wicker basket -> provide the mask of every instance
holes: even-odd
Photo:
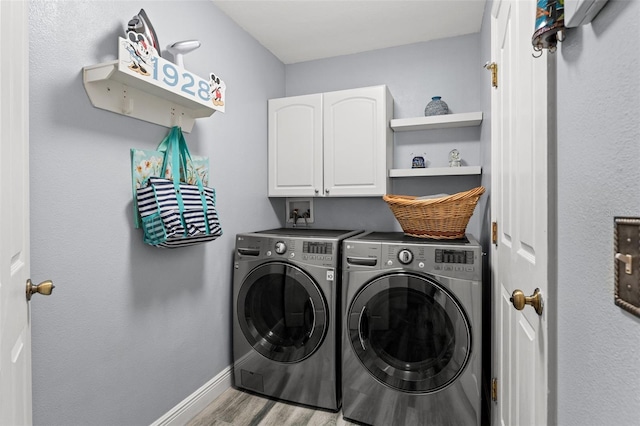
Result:
[[[464,237],[468,222],[480,197],[486,189],[481,186],[467,191],[439,198],[423,199],[418,199],[414,196],[390,195],[384,195],[383,200],[387,202],[394,215],[400,224],[405,234],[413,237],[437,239],[458,239]]]

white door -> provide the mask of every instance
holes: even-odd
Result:
[[[543,302],[548,302],[549,238],[550,183],[548,164],[549,131],[552,121],[548,121],[549,84],[554,78],[548,51],[541,58],[533,58],[531,41],[536,15],[536,0],[496,0],[492,7],[492,61],[498,65],[498,87],[492,90],[492,221],[497,223],[497,243],[492,246],[493,336],[493,376],[497,378],[497,400],[492,410],[492,425],[547,425],[548,365],[548,310],[543,306],[541,316],[528,304],[521,310],[516,309],[511,299],[515,290],[521,290],[525,296],[532,296],[538,288]]]
[[[323,173],[322,94],[306,95],[268,100],[268,196],[311,196],[322,195],[323,179]],[[251,167],[249,161],[246,167]]]
[[[29,230],[28,113],[28,1],[0,1],[0,90],[0,425],[29,425],[32,421],[31,382],[31,342],[29,306],[25,296],[26,281],[29,277]]]

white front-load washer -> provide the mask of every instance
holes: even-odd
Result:
[[[333,411],[339,410],[341,401],[339,368],[341,349],[340,321],[341,291],[341,241],[360,232],[352,231],[295,228],[277,229],[237,235],[234,260],[233,297],[233,379],[236,388],[256,393],[272,398]]]
[[[401,233],[386,233],[372,232],[346,239],[343,243],[343,310],[346,314],[343,323],[343,363],[342,371],[343,415],[345,419],[367,424],[384,426],[403,425],[479,425],[481,421],[481,388],[482,254],[480,245],[469,235],[456,241],[435,241],[405,236]]]

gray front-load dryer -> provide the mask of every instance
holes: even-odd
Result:
[[[421,425],[479,425],[481,420],[481,361],[482,255],[480,246],[470,235],[459,241],[432,241],[405,236],[401,233],[373,233],[347,238],[343,243],[343,296],[345,316],[343,327],[343,414],[345,419],[378,426]]]
[[[341,240],[359,233],[351,231],[292,228],[284,228],[237,235],[234,260],[233,297],[233,377],[235,387],[269,397],[334,411],[340,409],[340,324]]]

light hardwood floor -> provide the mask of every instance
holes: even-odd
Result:
[[[333,413],[322,410],[316,410],[282,402],[272,400],[230,388],[221,395],[186,425],[189,426],[300,426],[346,426],[355,424],[344,420],[341,412]]]

